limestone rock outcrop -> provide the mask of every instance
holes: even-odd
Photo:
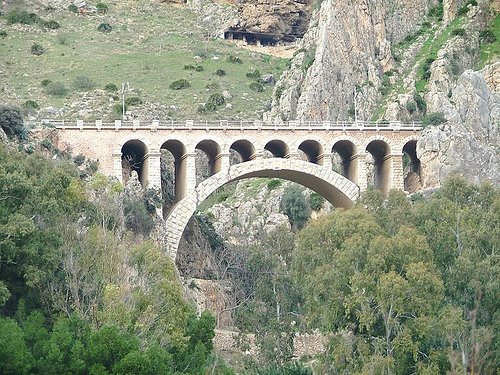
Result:
[[[268,0],[240,0],[238,3],[239,21],[234,29],[250,32],[272,34],[281,39],[292,40],[297,37],[302,37],[307,29],[310,17],[308,0],[275,0],[271,2]]]
[[[476,182],[487,180],[497,185],[500,183],[500,93],[498,89],[500,84],[500,61],[478,72],[467,70],[461,75],[449,98],[443,99],[439,102],[441,108],[430,108],[443,111],[448,121],[444,125],[426,128],[417,144],[417,153],[422,165],[422,181],[424,188],[438,186],[449,174],[456,173],[462,175],[471,181]],[[486,78],[491,82],[489,87]]]
[[[326,120],[345,120],[354,105],[354,92],[356,87],[359,118],[369,118],[379,96],[378,91],[383,73],[393,68],[391,45],[400,41],[407,35],[417,30],[429,8],[437,4],[437,0],[410,1],[376,0],[365,0],[353,3],[348,1],[325,0],[318,11],[312,17],[310,27],[303,40],[302,47],[292,60],[290,67],[276,84],[271,110],[264,115],[267,120],[278,121],[293,119]]]

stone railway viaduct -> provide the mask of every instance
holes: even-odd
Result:
[[[185,227],[201,202],[220,187],[231,181],[254,177],[270,177],[281,178],[299,183],[321,194],[336,207],[349,207],[371,183],[385,194],[391,189],[404,189],[403,164],[403,154],[407,155],[410,169],[419,174],[420,164],[416,154],[416,141],[421,129],[419,124],[390,123],[383,126],[369,123],[291,122],[284,124],[266,124],[259,122],[239,122],[221,121],[217,123],[197,123],[189,120],[184,122],[161,122],[157,121],[147,124],[137,122],[104,124],[99,120],[94,123],[74,122],[50,122],[58,129],[59,147],[71,149],[74,154],[82,154],[90,158],[99,160],[101,172],[114,177],[125,184],[130,176],[130,167],[124,168],[131,161],[133,170],[137,171],[141,184],[145,187],[160,188],[162,183],[160,165],[162,149],[170,152],[174,160],[175,176],[175,194],[174,205],[163,213],[167,226],[167,247],[170,256],[175,260],[178,246]],[[209,160],[210,176],[203,181],[197,182],[196,150],[202,150]],[[340,160],[340,173],[334,172],[332,160]],[[368,165],[373,165],[373,178],[368,173]],[[239,162],[235,163],[232,154],[237,154]]]

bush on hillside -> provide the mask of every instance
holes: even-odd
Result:
[[[319,194],[315,192],[314,192],[310,194],[309,199],[309,204],[312,210],[313,209],[315,211],[319,211],[322,207],[325,201],[325,199]]]
[[[95,84],[91,78],[87,76],[76,76],[73,81],[73,86],[76,90],[81,91],[87,91],[91,90],[95,88]]]
[[[455,28],[457,29],[453,29],[451,33],[452,36],[461,36],[461,37],[465,36],[465,29],[461,28]]]
[[[246,73],[246,77],[255,79],[259,79],[261,78],[261,74],[260,74],[259,70],[254,70],[250,72],[248,72]]]
[[[41,81],[41,85],[42,87],[46,87],[51,83],[53,82],[49,79],[45,79]]]
[[[264,91],[264,87],[262,83],[260,82],[252,82],[251,84],[250,82],[249,88],[253,91],[258,92],[262,92]]]
[[[58,29],[60,28],[60,24],[56,21],[55,20],[51,20],[43,23],[44,26],[49,29],[53,30]]]
[[[441,112],[433,112],[428,114],[422,118],[422,122],[424,126],[434,125],[438,125],[446,122],[447,121],[443,113]]]
[[[484,44],[485,43],[494,43],[496,40],[497,39],[493,31],[492,31],[488,29],[480,31],[479,38],[480,38],[480,42]]]
[[[427,109],[427,105],[425,101],[421,95],[416,90],[413,94],[413,98],[416,104],[418,109],[421,113],[425,113]]]
[[[32,100],[28,100],[23,104],[23,108],[30,109],[39,109],[40,107],[38,103],[36,101]]]
[[[118,86],[116,84],[112,83],[109,83],[104,86],[104,89],[109,92],[114,92],[118,91]]]
[[[112,26],[108,23],[102,23],[98,26],[97,30],[104,33],[108,33],[112,31]]]
[[[216,82],[210,82],[212,83],[208,83],[205,87],[209,90],[215,90],[220,88],[220,84]]]
[[[68,10],[73,13],[78,13],[78,11],[79,11],[77,6],[73,4],[72,4],[68,6]]]
[[[225,103],[225,99],[223,95],[220,93],[214,93],[209,96],[208,103],[212,103],[216,105],[217,106],[223,105]]]
[[[7,32],[3,30],[0,30],[0,38],[4,38],[7,37]]]
[[[0,126],[9,138],[16,137],[20,139],[24,139],[26,132],[20,110],[18,108],[0,105]]]
[[[190,82],[185,79],[180,79],[175,81],[174,81],[169,85],[170,89],[177,90],[184,89],[190,87]]]
[[[233,55],[229,55],[227,59],[228,62],[235,64],[242,64],[242,62],[241,58],[238,57]]]
[[[14,9],[10,11],[6,14],[7,24],[11,25],[12,24],[23,24],[30,25],[34,24],[38,22],[39,18],[35,13],[28,13],[27,11],[18,9]]]
[[[62,97],[67,95],[68,91],[68,90],[65,85],[61,82],[51,82],[46,86],[45,90],[48,95]]]
[[[128,106],[132,106],[139,105],[143,103],[142,99],[139,97],[129,97],[125,99],[125,104],[128,108]]]
[[[103,14],[107,13],[109,9],[108,5],[106,3],[100,2],[96,4],[96,8],[98,13]]]
[[[220,76],[225,76],[226,74],[225,70],[224,69],[220,69],[220,68],[216,70],[215,73],[216,75],[222,77]]]
[[[42,55],[45,51],[42,45],[36,43],[32,45],[30,49],[31,53],[32,54],[37,56]]]

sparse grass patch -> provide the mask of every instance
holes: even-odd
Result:
[[[480,38],[480,57],[478,65],[478,68],[481,68],[488,63],[500,60],[500,14],[497,15],[488,29],[481,31],[479,36]]]
[[[45,91],[48,95],[59,97],[63,97],[67,95],[68,94],[68,90],[65,85],[61,82],[51,82],[46,86]]]
[[[85,76],[76,76],[73,81],[73,87],[78,91],[89,91],[94,89],[95,88],[95,84],[93,80],[89,77]]]

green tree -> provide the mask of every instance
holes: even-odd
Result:
[[[302,193],[303,189],[302,189],[297,185],[293,185],[285,189],[281,202],[281,209],[288,217],[292,225],[296,229],[302,229],[309,218],[310,214],[310,208],[306,199]]]
[[[23,331],[13,319],[0,317],[0,372],[3,374],[29,374],[32,367],[33,358],[26,345]]]

